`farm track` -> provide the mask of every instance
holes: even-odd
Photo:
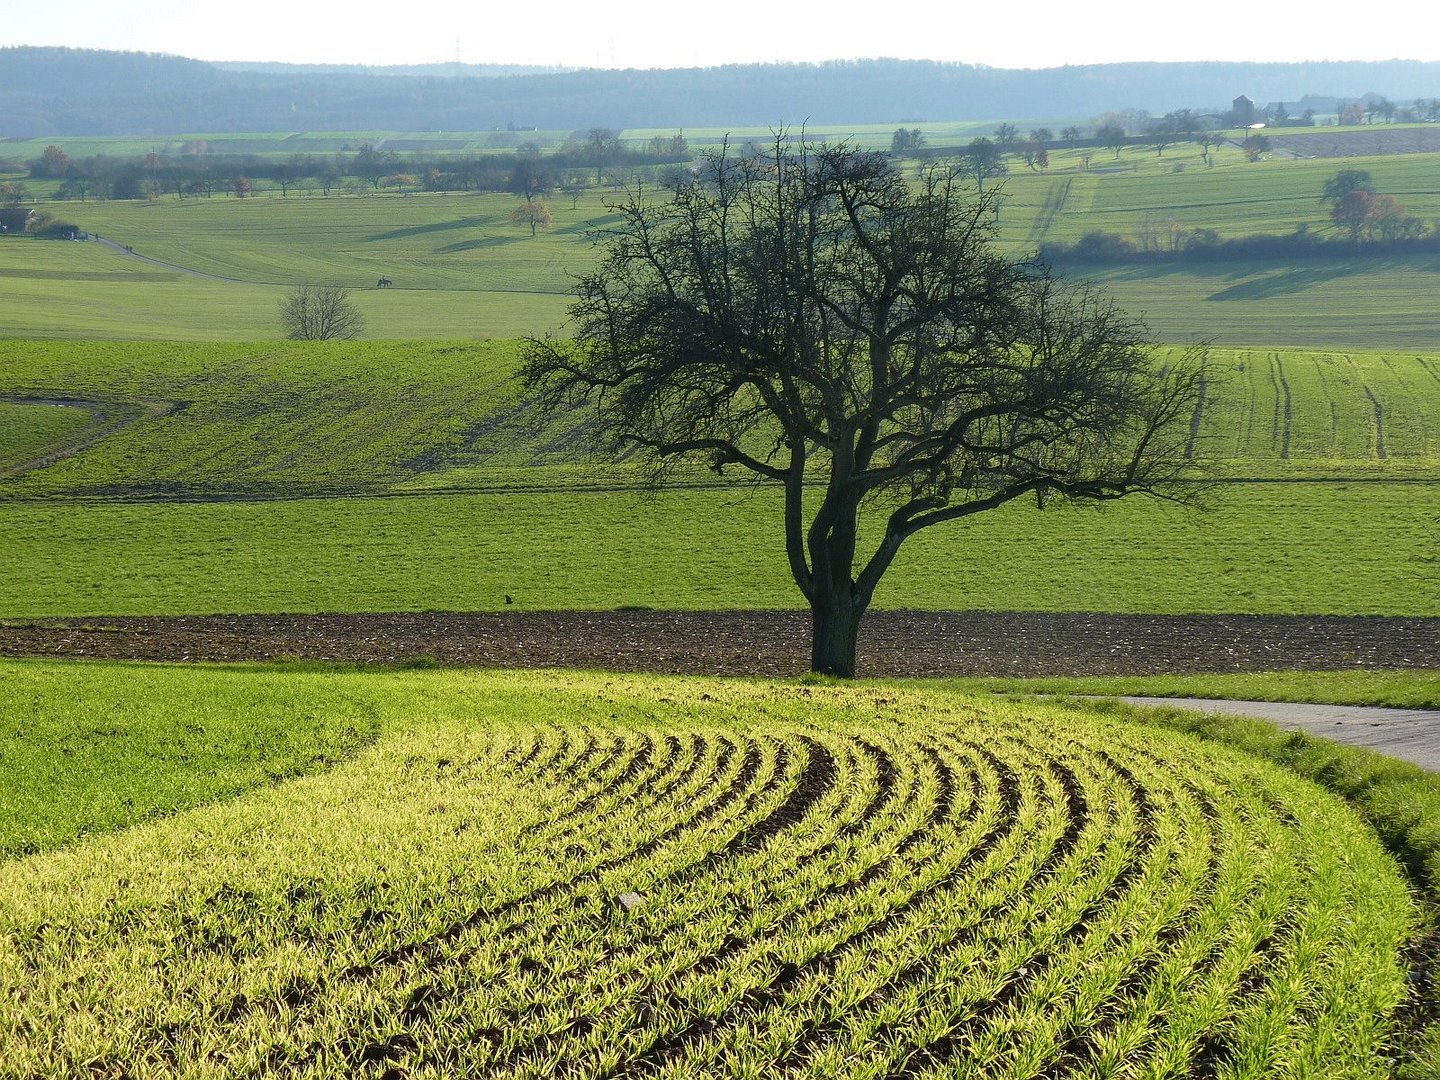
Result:
[[[683,612],[626,611],[93,617],[0,622],[0,656],[57,656],[131,660],[228,662],[287,658],[368,664],[402,664],[422,657],[450,665],[519,668],[554,667],[687,674],[794,676],[808,669],[809,616],[795,611]],[[859,670],[862,675],[916,677],[1091,675],[1355,668],[1440,667],[1440,618],[1384,616],[1142,615],[1062,613],[876,611],[867,615],[860,641]]]
[[[68,407],[82,410],[90,416],[90,423],[72,438],[31,459],[9,463],[0,463],[0,479],[17,476],[49,466],[81,452],[109,437],[144,420],[152,421],[185,409],[189,402],[166,399],[143,399],[131,400],[18,395],[0,395],[0,403],[6,404]]]

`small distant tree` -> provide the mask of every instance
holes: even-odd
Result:
[[[1353,169],[1342,169],[1326,181],[1322,190],[1321,201],[1328,204],[1334,204],[1352,192],[1362,191],[1374,196],[1375,189],[1372,175],[1367,170]]]
[[[1341,125],[1354,126],[1365,123],[1366,117],[1366,108],[1362,102],[1352,102],[1343,107],[1339,114],[1338,120]]]
[[[577,209],[579,200],[590,187],[588,178],[584,173],[574,172],[564,181],[561,187],[561,191],[570,198],[572,210]]]
[[[510,216],[512,224],[530,227],[532,237],[536,235],[539,227],[549,228],[552,223],[553,216],[549,206],[543,198],[534,198],[518,204],[512,211]]]
[[[524,155],[517,159],[510,173],[507,185],[509,191],[524,198],[527,202],[552,190],[556,182],[553,168],[547,160],[537,155]]]
[[[1225,136],[1218,131],[1203,131],[1194,137],[1196,142],[1200,147],[1203,161],[1208,166],[1214,165],[1211,155],[1214,149],[1218,149],[1225,141]]]
[[[897,129],[892,136],[891,147],[890,151],[892,155],[899,156],[911,155],[920,150],[925,144],[925,138],[920,128],[906,129],[902,127]]]
[[[49,145],[38,159],[30,163],[29,170],[32,177],[39,178],[54,178],[61,179],[68,176],[73,166],[72,159],[63,149],[55,145]]]
[[[237,198],[243,199],[250,195],[253,191],[253,184],[243,173],[235,178],[232,185],[233,191]]]
[[[602,127],[590,128],[586,133],[583,154],[595,170],[595,182],[597,186],[603,183],[603,174],[606,167],[620,157],[621,145],[618,132]]]
[[[0,204],[14,206],[25,200],[26,192],[24,185],[18,182],[0,182]]]
[[[351,173],[355,176],[369,181],[373,189],[378,189],[382,178],[393,171],[396,160],[393,154],[378,151],[369,142],[362,142],[350,165]]]
[[[282,198],[288,198],[288,190],[295,183],[299,176],[295,166],[289,162],[284,162],[276,165],[273,169],[271,175],[276,184],[281,188]]]
[[[56,196],[58,200],[71,200],[78,199],[83,202],[87,201],[90,190],[90,181],[86,178],[77,176],[64,180],[57,189]]]
[[[1009,123],[1003,123],[996,128],[994,133],[996,145],[1001,155],[1012,152],[1019,138],[1019,131],[1016,125]]]
[[[1060,136],[1066,143],[1069,147],[1073,148],[1082,136],[1082,130],[1077,126],[1068,126],[1061,129]]]
[[[1002,160],[1001,153],[997,144],[985,137],[977,137],[970,142],[959,158],[962,170],[975,180],[978,190],[983,193],[986,179],[1005,174],[1007,170]]]
[[[1127,140],[1125,129],[1118,124],[1104,124],[1096,130],[1096,139],[1100,144],[1112,150],[1117,159]]]
[[[287,338],[295,340],[315,340],[354,339],[362,333],[364,324],[363,317],[345,289],[334,286],[314,286],[307,285],[293,288],[280,303],[280,319]]]
[[[1375,206],[1375,196],[1370,192],[1359,188],[1346,193],[1334,202],[1330,212],[1331,219],[1336,228],[1347,231],[1352,242],[1360,239],[1370,223]]]

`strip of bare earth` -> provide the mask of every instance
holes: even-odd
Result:
[[[796,611],[675,612],[642,611],[508,612],[93,617],[0,622],[0,655],[182,661],[236,661],[290,658],[368,664],[402,664],[424,658],[444,664],[492,667],[562,667],[672,673],[792,676],[806,671],[809,655],[809,615]],[[1066,676],[1367,668],[1440,668],[1440,618],[1381,616],[1135,615],[1048,613],[876,611],[867,616],[861,632],[859,672],[872,677]]]

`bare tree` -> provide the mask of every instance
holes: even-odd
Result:
[[[998,146],[988,138],[978,136],[968,144],[959,159],[961,167],[966,174],[975,180],[978,189],[983,192],[985,179],[1003,175],[1008,171],[1004,163]]]
[[[354,339],[362,333],[364,324],[363,317],[345,289],[334,286],[314,286],[306,285],[293,288],[281,302],[279,311],[281,322],[287,338],[297,340]]]
[[[853,676],[859,625],[885,572],[909,536],[1019,500],[1111,500],[1136,492],[1183,498],[1190,422],[1201,385],[1194,357],[1160,366],[1141,327],[1087,288],[1064,285],[1035,264],[1010,260],[994,247],[994,195],[980,194],[957,167],[931,166],[912,188],[883,155],[841,146],[808,147],[780,137],[763,157],[710,154],[702,176],[653,203],[638,190],[609,208],[616,218],[597,235],[603,257],[577,287],[573,339],[530,339],[520,371],[531,394],[549,409],[594,405],[598,445],[610,451],[639,448],[658,485],[680,460],[700,458],[718,472],[732,466],[784,489],[784,547],[794,580],[811,607],[813,671]],[[882,516],[867,546],[859,526],[862,507]]]

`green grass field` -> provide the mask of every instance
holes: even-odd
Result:
[[[1188,1074],[1386,1076],[1408,992],[1401,952],[1422,921],[1398,867],[1354,810],[1286,771],[1216,745],[1056,705],[1004,703],[893,685],[836,688],[699,680],[429,672],[371,674],[102,666],[78,685],[68,665],[3,664],[0,694],[64,728],[75,699],[127,702],[106,724],[141,747],[155,738],[128,703],[147,700],[151,717],[189,721],[197,700],[258,698],[280,708],[326,709],[339,698],[375,708],[379,740],[322,773],[192,808],[180,793],[174,817],[66,841],[63,822],[41,853],[0,863],[0,1044],[10,1076],[122,1072],[145,1076],[306,1075],[616,1075],[729,1076],[1036,1075]],[[135,760],[117,755],[114,787],[137,773]]]
[[[1138,240],[1147,229],[1165,233],[1173,225],[1187,229],[1214,228],[1226,239],[1258,233],[1287,234],[1301,225],[1322,236],[1331,233],[1328,209],[1320,198],[1325,182],[1343,167],[1370,172],[1377,192],[1394,195],[1410,213],[1429,223],[1440,214],[1440,189],[1436,154],[1396,154],[1373,157],[1246,161],[1235,151],[1228,151],[1207,168],[1192,144],[1167,149],[1162,157],[1143,147],[1125,148],[1117,159],[1107,150],[1094,151],[1089,170],[1077,169],[1074,150],[1052,156],[1053,167],[1042,175],[1016,163],[1004,178],[1003,231],[1009,241],[1033,246],[1045,241],[1075,241],[1085,232],[1099,230]]]
[[[778,494],[694,473],[678,488],[649,497],[629,466],[582,456],[583,416],[536,431],[507,380],[518,354],[513,344],[370,343],[203,346],[13,342],[0,388],[10,401],[66,395],[132,418],[103,439],[49,466],[0,479],[7,529],[7,561],[0,579],[0,617],[258,611],[491,609],[508,593],[530,609],[791,607],[800,602],[781,556]],[[1440,495],[1440,360],[1408,355],[1211,350],[1206,407],[1197,419],[1196,443],[1228,478],[1203,514],[1140,499],[1099,510],[1046,511],[1018,504],[911,540],[876,599],[884,607],[1152,612],[1440,613],[1434,579]],[[54,407],[11,405],[5,412],[18,432],[28,409],[37,420],[24,445],[43,443]]]
[[[158,261],[231,281],[189,275],[86,244],[11,239],[0,246],[0,337],[252,340],[281,335],[276,309],[286,286],[302,283],[340,284],[354,290],[371,338],[504,338],[562,328],[573,277],[592,264],[587,229],[605,220],[603,201],[617,192],[590,190],[577,203],[559,194],[550,200],[555,224],[534,237],[508,220],[516,199],[494,194],[265,195],[251,199],[161,197],[153,202],[53,203],[47,210]],[[1141,146],[1111,152],[1069,150],[1057,150],[1044,174],[1011,162],[1000,221],[1002,243],[1017,253],[1099,228],[1135,238],[1176,228],[1215,228],[1226,238],[1261,232],[1288,233],[1301,224],[1326,235],[1322,185],[1340,167],[1372,171],[1378,191],[1393,194],[1424,221],[1440,215],[1440,189],[1433,154],[1346,159],[1245,161],[1237,149],[1219,151],[1214,168],[1204,166],[1192,144],[1157,155]],[[1440,263],[1432,256],[1316,260],[1302,264],[1250,262],[1069,269],[1069,273],[1099,281],[1128,308],[1145,316],[1161,340],[1260,346],[1431,349],[1440,337],[1440,316],[1433,301]],[[396,283],[390,291],[373,288],[383,274]],[[883,143],[879,129],[860,133]]]
[[[4,661],[0,679],[0,1077],[453,1076],[1402,1077],[1440,1076],[1417,1025],[1433,1006],[1411,962],[1440,892],[1440,787],[1413,767],[1244,721],[988,696],[987,691],[1204,692],[1434,704],[1434,673],[1151,682],[819,685],[562,673],[360,670],[294,664],[224,667]],[[164,613],[453,610],[664,608],[784,608],[802,603],[784,565],[776,494],[690,473],[678,488],[648,497],[629,464],[582,456],[583,412],[537,430],[508,380],[519,352],[512,338],[558,328],[600,196],[555,200],[557,227],[531,240],[502,196],[384,196],[58,205],[60,215],[197,277],[87,243],[0,242],[0,619]],[[1440,615],[1440,327],[1432,259],[1314,267],[1108,268],[1098,276],[1168,340],[1245,344],[1210,349],[1194,440],[1223,479],[1205,513],[1129,499],[1102,512],[1013,506],[912,540],[875,598],[885,608]],[[1014,175],[1001,226],[1010,245],[1166,221],[1252,231],[1315,217],[1310,192],[1337,163],[1199,164],[1196,152],[1055,154],[1051,175]],[[305,280],[351,285],[373,340],[344,344],[279,343],[276,307],[287,286]],[[1378,185],[1440,213],[1433,180],[1412,162],[1375,161]],[[317,140],[235,135],[230,148],[293,154]]]

